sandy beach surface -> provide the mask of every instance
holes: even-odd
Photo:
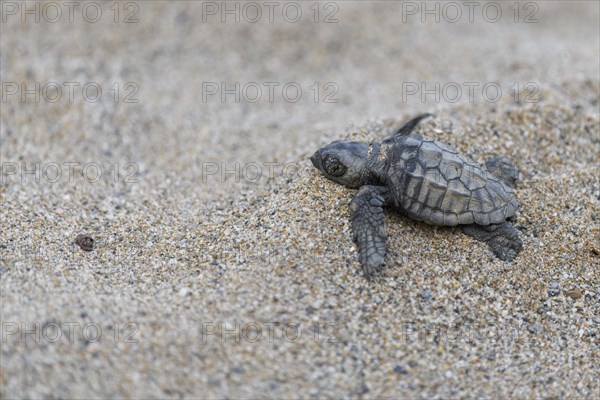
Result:
[[[600,398],[599,372],[600,282],[600,57],[599,6],[597,2],[481,3],[471,14],[466,3],[427,3],[434,14],[425,13],[420,2],[361,1],[285,3],[139,1],[68,7],[60,2],[2,2],[0,30],[2,98],[0,116],[2,180],[0,184],[0,243],[1,335],[0,398],[529,398]],[[452,228],[433,227],[387,211],[388,251],[382,271],[369,281],[362,276],[350,230],[348,203],[355,192],[326,180],[307,160],[315,150],[336,139],[383,140],[407,119],[425,111],[437,114],[419,127],[418,133],[450,144],[479,162],[503,154],[521,166],[517,225],[525,247],[513,263],[501,262],[482,244]],[[78,237],[85,234],[95,240],[90,252]]]

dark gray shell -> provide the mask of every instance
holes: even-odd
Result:
[[[460,224],[471,224],[488,225],[503,222],[516,213],[517,203],[511,188],[477,164],[441,142],[425,139],[418,135],[413,134],[397,138],[391,153],[391,161],[389,165],[387,184],[390,189],[395,205],[406,212],[409,217],[432,224],[439,225],[454,226]]]

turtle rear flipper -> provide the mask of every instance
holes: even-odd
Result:
[[[383,264],[386,251],[387,234],[385,224],[385,219],[383,208],[387,201],[387,197],[388,189],[384,187],[368,185],[360,188],[350,205],[353,235],[353,241],[359,246],[359,260],[365,276],[368,277]]]
[[[508,223],[494,224],[485,226],[474,224],[466,225],[462,226],[462,231],[466,234],[480,241],[487,243],[494,254],[500,259],[504,261],[512,261],[522,249],[522,242],[518,236],[518,231],[515,227]]]

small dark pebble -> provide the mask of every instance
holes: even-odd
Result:
[[[596,220],[597,217],[596,214],[592,213],[591,215],[591,219],[594,220]]]
[[[535,334],[539,332],[541,332],[542,328],[540,324],[539,323],[536,323],[529,325],[528,328],[527,328],[530,333]]]
[[[82,234],[81,234],[76,237],[75,242],[82,250],[87,251],[92,251],[94,247],[94,240],[91,236]]]
[[[359,394],[364,394],[368,392],[369,392],[369,388],[367,384],[362,384],[360,388],[359,389]]]
[[[243,366],[233,367],[233,372],[234,372],[238,374],[242,374],[246,371],[245,370]]]
[[[550,287],[548,290],[548,295],[552,297],[557,296],[560,294],[560,291],[558,282],[554,281],[552,282],[550,282]]]
[[[0,266],[0,277],[9,270],[8,267],[4,266]]]
[[[0,248],[5,249],[8,247],[6,244],[0,244]]]
[[[394,369],[394,372],[398,374],[402,374],[404,375],[408,374],[408,370],[402,366],[401,365],[397,365]]]

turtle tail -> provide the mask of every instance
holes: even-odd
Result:
[[[401,136],[407,135],[411,133],[422,120],[427,118],[430,117],[434,117],[434,115],[429,113],[425,113],[425,114],[420,115],[412,119],[405,124],[394,133],[394,136],[400,135]]]

